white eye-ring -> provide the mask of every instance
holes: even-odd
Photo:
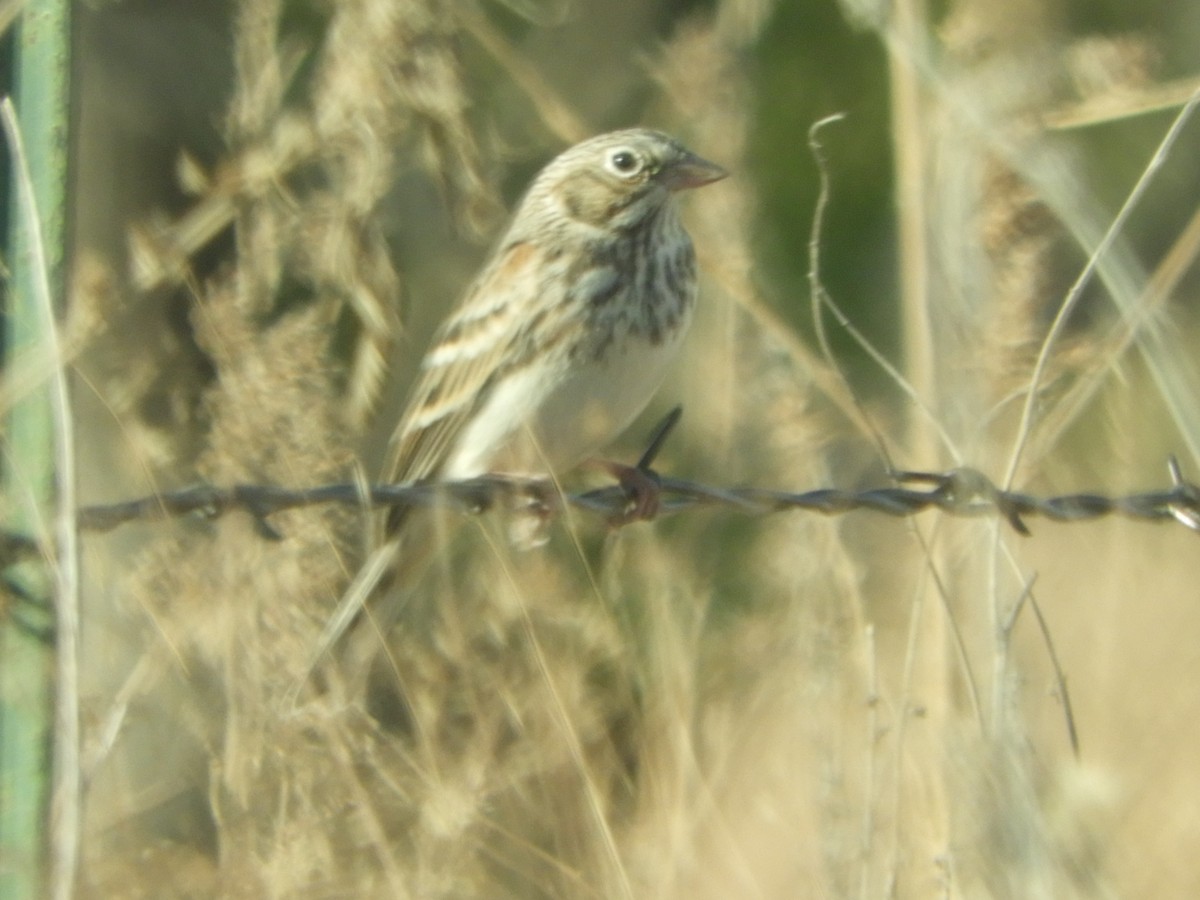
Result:
[[[628,147],[619,147],[609,152],[606,161],[606,167],[613,173],[622,177],[628,177],[634,175],[642,169],[642,161],[640,155]]]

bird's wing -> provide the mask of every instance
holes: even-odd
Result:
[[[503,245],[481,273],[457,311],[443,324],[425,358],[406,410],[391,439],[384,483],[400,483],[436,477],[444,466],[456,440],[474,410],[486,399],[491,383],[511,363],[514,347],[528,330],[526,307],[538,283],[539,250],[533,243],[523,242]],[[399,532],[408,511],[399,505],[382,518],[373,551],[342,598],[318,640],[308,671],[313,671],[327,651],[347,638],[351,646],[344,664],[351,680],[366,671],[366,663],[378,648],[381,634],[392,624],[384,614],[381,623],[362,615],[371,597],[382,591],[401,595],[399,568],[410,573],[420,567],[413,564],[428,548],[412,547],[406,535],[403,544]],[[405,566],[397,566],[403,553]],[[364,636],[356,640],[350,632]]]
[[[473,284],[461,306],[442,326],[421,365],[421,371],[402,419],[391,439],[389,457],[384,473],[386,483],[400,483],[436,477],[447,462],[455,442],[474,412],[482,405],[499,374],[514,362],[514,346],[528,329],[528,305],[539,288],[540,249],[534,243],[522,242],[503,246]]]
[[[395,484],[436,477],[444,466],[458,436],[471,414],[486,398],[492,381],[511,363],[514,345],[529,328],[522,321],[532,290],[537,284],[538,249],[531,242],[505,245],[485,267],[459,308],[442,326],[421,365],[421,373],[409,399],[408,406],[392,436],[384,481]],[[402,552],[405,557],[403,570],[411,574],[427,548],[414,547],[398,534],[407,514],[407,507],[395,506],[384,516],[372,551],[321,634],[309,667],[310,673],[330,649],[347,637],[359,648],[348,653],[359,658],[343,660],[348,673],[362,674],[391,623],[385,615],[381,623],[362,615],[371,597],[382,589],[400,594],[397,571]],[[347,634],[353,630],[365,636],[357,641]]]

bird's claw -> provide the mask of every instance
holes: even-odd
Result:
[[[626,495],[626,502],[622,510],[609,516],[609,524],[618,527],[640,521],[650,521],[658,516],[661,506],[661,481],[657,473],[650,469],[609,461],[602,461],[599,466],[616,480]]]

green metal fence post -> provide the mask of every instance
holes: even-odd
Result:
[[[50,652],[42,642],[0,616],[0,900],[34,898],[42,895],[49,775],[49,735],[53,714],[53,682]],[[14,80],[14,96],[43,230],[51,288],[55,297],[62,297],[66,226],[70,57],[69,0],[26,0],[18,24]],[[5,527],[39,537],[48,536],[54,481],[50,406],[46,389],[38,389],[13,408],[4,422],[2,467]],[[26,226],[19,209],[10,165],[8,192],[10,207],[6,259],[11,277],[6,291],[5,360],[47,345],[32,286],[34,278]],[[32,591],[49,592],[51,580],[44,571],[15,573]]]

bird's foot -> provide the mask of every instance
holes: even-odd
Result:
[[[661,506],[661,482],[658,474],[651,469],[605,460],[595,462],[597,466],[615,479],[625,493],[626,503],[622,509],[611,514],[608,521],[614,528],[640,521],[652,520],[658,516]]]

